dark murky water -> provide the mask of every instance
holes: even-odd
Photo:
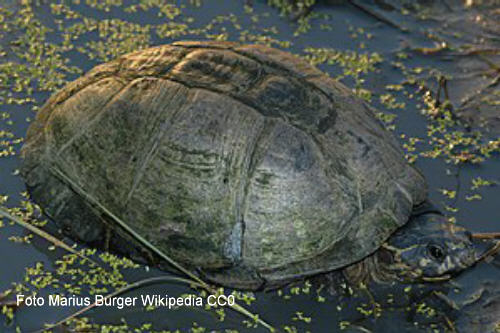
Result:
[[[253,1],[253,13],[246,13],[242,2],[230,0],[206,0],[198,8],[187,1],[174,1],[182,13],[172,19],[158,16],[157,9],[130,14],[123,11],[127,4],[103,10],[88,5],[92,1],[79,4],[67,1],[68,7],[84,16],[98,20],[116,18],[142,26],[184,21],[189,16],[195,20],[188,23],[190,28],[202,28],[220,14],[226,18],[201,32],[192,32],[172,38],[161,37],[152,31],[148,31],[149,40],[139,38],[116,44],[125,49],[166,43],[180,39],[205,39],[223,33],[230,40],[239,40],[243,30],[266,37],[268,41],[290,41],[289,51],[305,56],[307,48],[324,48],[368,54],[377,53],[382,59],[375,68],[359,75],[365,82],[357,81],[355,75],[348,75],[342,80],[346,85],[371,90],[373,105],[383,112],[396,115],[394,132],[404,145],[410,137],[420,138],[423,143],[417,145],[417,153],[430,149],[427,132],[431,120],[420,112],[424,102],[417,92],[418,85],[406,85],[400,90],[387,90],[387,85],[398,85],[412,77],[419,79],[433,92],[437,91],[438,72],[448,78],[447,86],[452,104],[457,111],[466,99],[462,115],[475,128],[484,122],[482,142],[498,140],[500,104],[486,103],[483,98],[490,97],[500,99],[498,85],[499,52],[462,52],[461,45],[471,45],[471,50],[479,48],[499,50],[500,42],[499,28],[487,16],[499,10],[500,6],[466,9],[457,1],[446,7],[435,7],[426,20],[419,19],[423,12],[412,7],[383,8],[366,1],[368,9],[376,11],[409,32],[404,32],[349,4],[319,5],[314,8],[309,31],[295,36],[298,26],[262,1]],[[454,331],[469,332],[493,331],[500,317],[500,265],[498,259],[489,263],[481,263],[453,280],[453,286],[399,286],[374,288],[371,293],[360,291],[355,296],[321,293],[325,300],[319,299],[313,287],[308,294],[286,289],[283,294],[293,296],[289,299],[275,292],[255,294],[257,299],[249,308],[275,326],[292,331],[330,332],[345,327],[348,332]],[[448,213],[473,232],[500,231],[500,186],[488,186],[471,189],[473,178],[500,182],[500,160],[494,152],[481,163],[447,163],[443,155],[436,158],[418,157],[415,163],[428,178],[430,198],[442,208],[451,206],[459,211]],[[263,327],[249,328],[242,322],[245,318],[226,309],[225,321],[220,321],[214,313],[195,308],[146,311],[140,307],[121,310],[97,309],[88,313],[96,323],[119,323],[123,317],[131,327],[151,321],[156,329],[188,331],[194,323],[208,329],[228,329],[264,331]],[[9,288],[12,283],[23,279],[26,268],[42,261],[49,272],[62,252],[46,250],[49,244],[35,236],[30,244],[12,242],[9,237],[26,235],[25,229],[5,222],[0,231],[0,291]],[[25,118],[33,118],[32,105],[41,106],[50,94],[34,82],[33,103],[14,105],[6,102],[9,92],[20,99],[27,96],[25,91],[15,92],[11,83],[4,84],[0,76],[0,112],[8,115],[0,119],[0,131],[9,131],[16,138],[23,137],[29,124]],[[17,325],[25,333],[41,328],[44,323],[52,323],[74,312],[75,308],[21,307],[10,324],[0,315],[0,332],[14,331]],[[19,166],[19,155],[0,157],[0,194],[9,196],[6,206],[13,207],[19,204],[25,186],[15,171]],[[46,34],[46,42],[62,46],[62,32],[79,19],[65,19],[56,15],[50,1],[32,4],[34,17],[53,31]],[[83,34],[73,42],[76,47],[60,53],[69,59],[69,64],[86,71],[103,61],[101,54],[110,57],[114,54],[105,52],[113,46],[105,43],[105,50],[96,50],[97,59],[91,59],[76,48],[88,47],[90,42],[99,40],[98,33],[94,30]],[[10,49],[12,42],[20,32],[13,31],[2,36],[0,65],[15,62],[24,63]],[[189,292],[189,288],[172,283],[135,290],[130,295],[152,293],[175,295]],[[127,271],[128,282],[164,273],[142,268]],[[389,92],[405,107],[392,109],[380,101],[380,97]],[[318,67],[334,76],[343,74],[343,66],[322,63]],[[448,303],[431,293],[430,289],[437,289],[449,298]],[[0,8],[21,8],[15,1],[4,1]],[[422,302],[436,310],[432,315],[415,305]],[[72,80],[80,74],[68,72],[65,80]],[[442,193],[443,189],[457,192],[450,198]],[[381,311],[379,316],[367,311],[378,307]],[[60,18],[63,29],[59,28],[53,18]],[[467,134],[462,124],[453,128]],[[404,74],[397,62],[403,63],[407,70]],[[50,294],[51,288],[40,291],[41,295]],[[479,101],[483,108],[473,107],[475,101]],[[13,144],[14,151],[18,151],[21,144]],[[444,40],[449,46],[439,50]],[[460,305],[453,310],[450,301]],[[117,33],[127,35],[126,28]],[[114,39],[100,38],[108,43]],[[474,302],[472,297],[478,294],[478,300]]]

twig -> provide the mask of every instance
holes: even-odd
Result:
[[[1,293],[0,294],[0,308],[4,307],[3,306],[15,308],[19,307],[21,304],[13,300],[4,300],[12,293],[12,289],[9,289]]]
[[[479,257],[477,260],[477,262],[483,261],[484,260],[489,257],[494,256],[499,252],[500,252],[500,241],[497,241],[495,245],[493,246]]]
[[[473,238],[478,239],[500,239],[500,232],[492,232],[490,233],[473,233],[472,236]]]
[[[71,187],[79,195],[98,208],[115,222],[127,233],[141,243],[141,245],[148,249],[170,264],[180,272],[193,280],[192,282],[194,282],[207,291],[213,294],[217,294],[217,291],[206,283],[201,279],[190,271],[185,268],[169,257],[143,237],[137,233],[124,222],[110,211],[93,197],[87,193],[77,184],[56,167],[51,167],[50,169],[53,174]],[[271,331],[276,331],[273,327],[266,322],[250,312],[238,304],[228,305],[234,310],[256,321]]]
[[[448,47],[447,45],[443,45],[441,42],[434,47],[419,47],[411,48],[412,51],[421,53],[425,55],[428,55],[435,54],[447,49]]]
[[[148,241],[143,237],[137,233],[113,213],[110,211],[93,197],[87,193],[76,183],[57,168],[53,167],[51,169],[59,179],[69,184],[77,194],[81,196],[99,209],[108,216],[121,227],[121,228],[138,241],[149,250],[156,254],[171,265],[180,272],[192,279],[204,287],[208,287],[208,285],[197,276],[177,263]]]
[[[14,222],[27,229],[57,246],[80,257],[85,260],[87,260],[97,266],[99,265],[96,262],[79,252],[74,249],[55,237],[37,227],[22,220],[21,219],[10,214],[4,206],[0,206],[0,216],[8,219]]]
[[[359,325],[352,324],[348,326],[351,328],[356,329],[361,332],[366,333],[373,333],[372,331],[364,327]]]
[[[12,289],[8,289],[4,291],[5,292],[0,293],[0,301],[2,300],[12,293]]]
[[[485,62],[490,66],[490,68],[494,69],[496,72],[500,72],[500,66],[496,63],[491,60],[482,54],[478,54],[479,58]]]
[[[444,315],[442,316],[444,317],[446,324],[447,324],[449,328],[452,333],[456,333],[457,331],[455,326],[453,322],[448,316]]]
[[[454,301],[449,297],[447,295],[440,291],[434,291],[431,293],[444,302],[451,308],[455,310],[460,310],[460,308],[455,301]]]
[[[141,287],[158,283],[169,282],[178,282],[185,283],[199,287],[202,287],[193,281],[177,277],[167,276],[161,276],[159,277],[148,278],[138,281],[119,289],[114,292],[109,294],[104,297],[103,301],[117,296]],[[73,319],[94,308],[98,305],[95,301],[94,303],[79,310],[57,322],[49,325],[39,330],[32,332],[33,333],[41,333],[59,326],[63,324],[69,320]]]
[[[500,49],[496,48],[470,48],[472,49],[467,49],[462,51],[450,53],[450,55],[457,56],[482,55],[485,54],[494,54],[492,55],[500,54]]]
[[[464,99],[461,104],[459,109],[463,109],[465,107],[476,97],[480,95],[486,90],[495,86],[500,83],[500,75],[497,75],[491,82],[481,89],[475,93],[472,94]]]
[[[371,9],[367,6],[361,2],[356,0],[349,0],[349,3],[364,12],[382,22],[390,26],[398,29],[403,32],[407,32],[410,30],[409,29],[400,25],[399,25],[391,20],[385,16]]]

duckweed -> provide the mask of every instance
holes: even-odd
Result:
[[[339,66],[343,69],[343,73],[336,78],[340,80],[346,77],[350,77],[354,79],[356,88],[360,88],[363,82],[362,75],[369,72],[373,72],[377,70],[376,65],[383,61],[381,55],[375,52],[369,53],[358,53],[354,51],[342,51],[330,48],[315,48],[309,47],[304,50],[306,54],[305,58],[313,65],[317,66],[321,64],[335,65]]]
[[[316,24],[321,31],[335,31],[334,25],[328,16],[309,11],[315,4],[314,0],[295,1],[283,0],[269,0],[268,4],[275,7],[292,27],[288,37],[275,26],[264,23],[271,13],[257,14],[251,6],[244,6],[242,15],[231,14],[214,16],[201,24],[185,14],[186,8],[192,10],[204,4],[198,0],[181,5],[158,0],[123,1],[119,0],[56,0],[47,4],[52,16],[50,25],[38,15],[39,4],[27,0],[12,9],[0,8],[0,132],[0,158],[15,158],[23,142],[22,135],[11,128],[14,123],[12,115],[21,107],[37,111],[50,94],[94,65],[128,52],[177,39],[202,38],[220,40],[237,40],[248,43],[258,43],[281,48],[293,48],[297,37],[308,36]],[[369,41],[377,36],[365,28],[349,26],[350,37],[356,40],[357,48],[350,50],[325,47],[304,47],[300,55],[316,66],[329,66],[339,70],[338,79],[346,83],[362,98],[380,104],[380,112],[376,114],[388,128],[396,131],[400,113],[405,112],[410,103],[420,105],[420,112],[426,123],[426,133],[420,137],[399,134],[407,159],[413,163],[418,158],[440,159],[451,165],[480,164],[500,152],[500,139],[491,138],[478,130],[470,130],[457,114],[449,101],[438,101],[428,82],[443,74],[432,68],[408,65],[418,55],[428,55],[455,49],[449,44],[443,44],[437,39],[435,48],[406,48],[393,52],[392,59],[378,52],[368,52]],[[94,266],[73,254],[62,255],[49,270],[43,262],[36,262],[27,267],[20,282],[12,283],[12,290],[29,294],[57,291],[62,294],[89,295],[112,292],[129,284],[126,273],[143,268],[128,259],[84,247],[80,252],[97,260],[101,266]],[[90,318],[82,316],[68,320],[65,325],[76,331],[124,332],[171,332],[163,330],[156,330],[152,322],[133,327],[123,320],[120,324],[95,324]],[[275,292],[280,299],[292,301],[298,297],[309,297],[339,313],[350,309],[349,305],[335,303],[324,294],[311,292],[316,287],[307,282]],[[371,74],[377,74],[383,63],[389,63],[405,79],[385,85],[385,92],[378,94],[367,85],[365,80]],[[23,198],[10,212],[39,227],[46,227],[47,221],[41,217],[41,210],[23,193]],[[283,324],[282,329],[287,332],[303,331],[299,324],[309,324],[313,321],[311,316],[299,310],[291,312],[292,325]],[[383,306],[377,302],[360,304],[355,310],[366,317],[379,318]],[[470,190],[475,191],[496,184],[496,180],[487,180],[478,175],[471,180]],[[238,300],[250,306],[258,302],[256,294],[230,291]],[[29,233],[9,236],[16,246],[27,246],[34,236]],[[423,302],[416,305],[416,312],[433,318],[437,310]],[[484,104],[500,105],[498,91],[480,98]],[[3,305],[0,312],[10,323],[14,319],[15,308]],[[462,194],[454,189],[440,189],[441,194],[448,199],[455,199]],[[155,16],[158,20],[142,24],[133,18],[145,14]],[[217,319],[224,322],[229,314],[221,308],[213,308]],[[482,199],[482,193],[465,193],[465,199],[471,201]],[[344,284],[345,297],[355,297],[356,291],[350,286]],[[213,331],[193,322],[190,332]],[[342,331],[353,326],[350,321],[344,320],[337,324]],[[243,320],[246,327],[257,327],[257,320]],[[0,205],[8,201],[8,195],[0,195]],[[445,206],[447,211],[454,213],[458,211],[457,207]],[[395,299],[392,294],[386,302],[391,305]],[[409,295],[413,289],[407,286],[403,291]],[[126,13],[126,18],[114,14],[119,11]],[[5,227],[7,222],[0,220],[0,227]],[[107,19],[100,19],[105,12]]]

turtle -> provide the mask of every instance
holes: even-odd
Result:
[[[215,41],[179,41],[133,52],[97,66],[50,97],[29,127],[23,148],[21,172],[31,197],[65,234],[81,242],[110,247],[135,259],[156,260],[109,216],[111,212],[131,229],[178,263],[198,272],[211,282],[234,288],[253,290],[277,286],[326,272],[344,272],[353,278],[367,275],[415,281],[445,279],[474,264],[479,255],[469,233],[465,228],[451,222],[429,201],[426,181],[422,173],[407,161],[397,140],[376,117],[374,109],[345,86],[297,56],[268,46]]]

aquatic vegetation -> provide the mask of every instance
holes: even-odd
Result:
[[[439,97],[434,86],[442,75],[451,83],[455,75],[435,68],[443,64],[436,60],[441,54],[453,58],[454,54],[486,56],[487,52],[471,42],[460,45],[448,41],[446,37],[463,38],[469,37],[459,31],[429,31],[425,36],[430,42],[422,45],[402,44],[400,48],[389,50],[372,49],[372,42],[381,37],[372,23],[360,27],[315,10],[313,1],[268,0],[272,7],[266,12],[241,4],[239,10],[220,8],[220,12],[212,16],[203,11],[210,3],[197,0],[180,2],[153,0],[59,0],[46,2],[26,0],[12,6],[0,5],[0,149],[1,177],[11,177],[17,181],[16,162],[27,124],[52,93],[96,64],[131,51],[180,39],[207,39],[239,41],[289,49],[341,80],[363,98],[377,105],[379,119],[398,136],[409,161],[413,163],[431,160],[451,168],[466,168],[473,164],[473,176],[466,178],[466,191],[458,189],[449,184],[436,184],[445,203],[443,208],[450,214],[460,214],[461,210],[454,202],[460,198],[475,205],[488,199],[488,191],[500,181],[483,172],[480,166],[497,157],[500,150],[500,138],[461,118],[464,108],[475,114],[486,105],[498,107],[500,100],[498,89],[498,69],[493,66],[484,74],[489,80],[480,94],[473,95],[461,105]],[[13,292],[32,294],[56,293],[82,295],[113,292],[130,285],[133,274],[149,274],[143,266],[113,254],[80,247],[73,248],[78,253],[62,254],[56,245],[43,241],[41,246],[38,236],[30,231],[19,231],[12,222],[0,218],[0,231],[12,248],[40,246],[56,257],[50,264],[36,260],[28,265],[19,280],[11,285],[10,292],[0,294],[1,317],[8,323],[13,323],[17,307],[1,301]],[[385,295],[386,299],[370,299],[353,286],[346,285],[337,287],[346,296],[330,297],[325,288],[305,283],[272,293],[272,301],[286,308],[288,321],[279,324],[283,331],[292,332],[312,331],[315,324],[323,320],[309,308],[297,308],[301,298],[311,299],[314,305],[337,314],[331,326],[344,330],[356,328],[355,316],[372,319],[390,316],[397,302],[405,299],[399,295]],[[119,323],[99,324],[85,314],[68,320],[65,325],[73,330],[112,332],[171,332],[149,322],[133,324],[123,320]],[[1,183],[0,205],[8,205],[11,214],[43,230],[49,230],[50,226],[26,196],[6,188]],[[230,312],[220,308],[208,308],[214,322],[241,323],[241,327],[259,327],[257,319],[234,318]],[[269,300],[268,295],[227,290],[243,305],[258,309]],[[426,301],[416,303],[411,311],[438,321],[441,309]],[[320,43],[314,40],[313,34],[330,33],[332,40],[345,33],[352,42],[342,46],[325,39]],[[213,331],[212,327],[195,319],[189,328],[193,332]],[[412,133],[406,133],[405,119],[415,122]],[[390,65],[395,73],[386,78],[381,75]],[[433,323],[430,328],[438,330],[448,326]],[[406,287],[403,294],[411,295],[416,288]],[[421,20],[432,14],[428,11],[419,13]],[[379,80],[384,83],[380,88],[373,82]],[[354,302],[355,297],[367,297],[359,302]],[[90,257],[98,266],[80,256]],[[416,118],[407,118],[409,113],[417,114]]]
[[[370,90],[363,88],[364,80],[363,75],[368,73],[377,71],[376,65],[383,61],[382,57],[377,52],[369,53],[359,53],[355,51],[350,51],[346,52],[330,48],[313,48],[309,47],[304,49],[305,57],[312,65],[317,66],[323,64],[339,66],[343,70],[342,74],[336,76],[336,79],[341,80],[347,78],[354,81],[354,93],[365,100],[370,101],[373,93]],[[388,115],[379,114],[379,117],[390,123],[393,119]]]
[[[307,48],[303,51],[307,54],[306,58],[312,65],[317,66],[324,63],[331,65],[339,65],[343,70],[343,74],[336,78],[339,79],[349,76],[355,79],[357,85],[363,82],[360,77],[363,74],[370,72],[376,71],[376,65],[383,61],[382,57],[377,52],[367,53],[358,53],[354,51],[347,52],[329,48]]]
[[[3,130],[1,131],[0,132],[0,158],[5,157],[13,156],[17,154],[17,151],[16,146],[17,146],[23,142],[23,138],[16,138],[15,134],[11,132]]]
[[[279,9],[282,15],[287,15],[292,14],[297,12],[302,13],[316,4],[316,0],[268,0],[268,4],[275,7]]]
[[[498,184],[497,181],[492,180],[488,180],[484,179],[479,176],[480,177],[476,177],[471,180],[472,183],[471,190],[475,190],[482,187],[486,187],[493,186]]]
[[[86,43],[86,47],[78,49],[83,53],[87,55],[91,60],[96,59],[100,61],[108,61],[117,57],[120,55],[145,48],[150,45],[150,25],[143,26],[118,19],[104,20],[89,20],[85,23],[88,31],[96,30],[101,40],[97,41],[90,41]]]

